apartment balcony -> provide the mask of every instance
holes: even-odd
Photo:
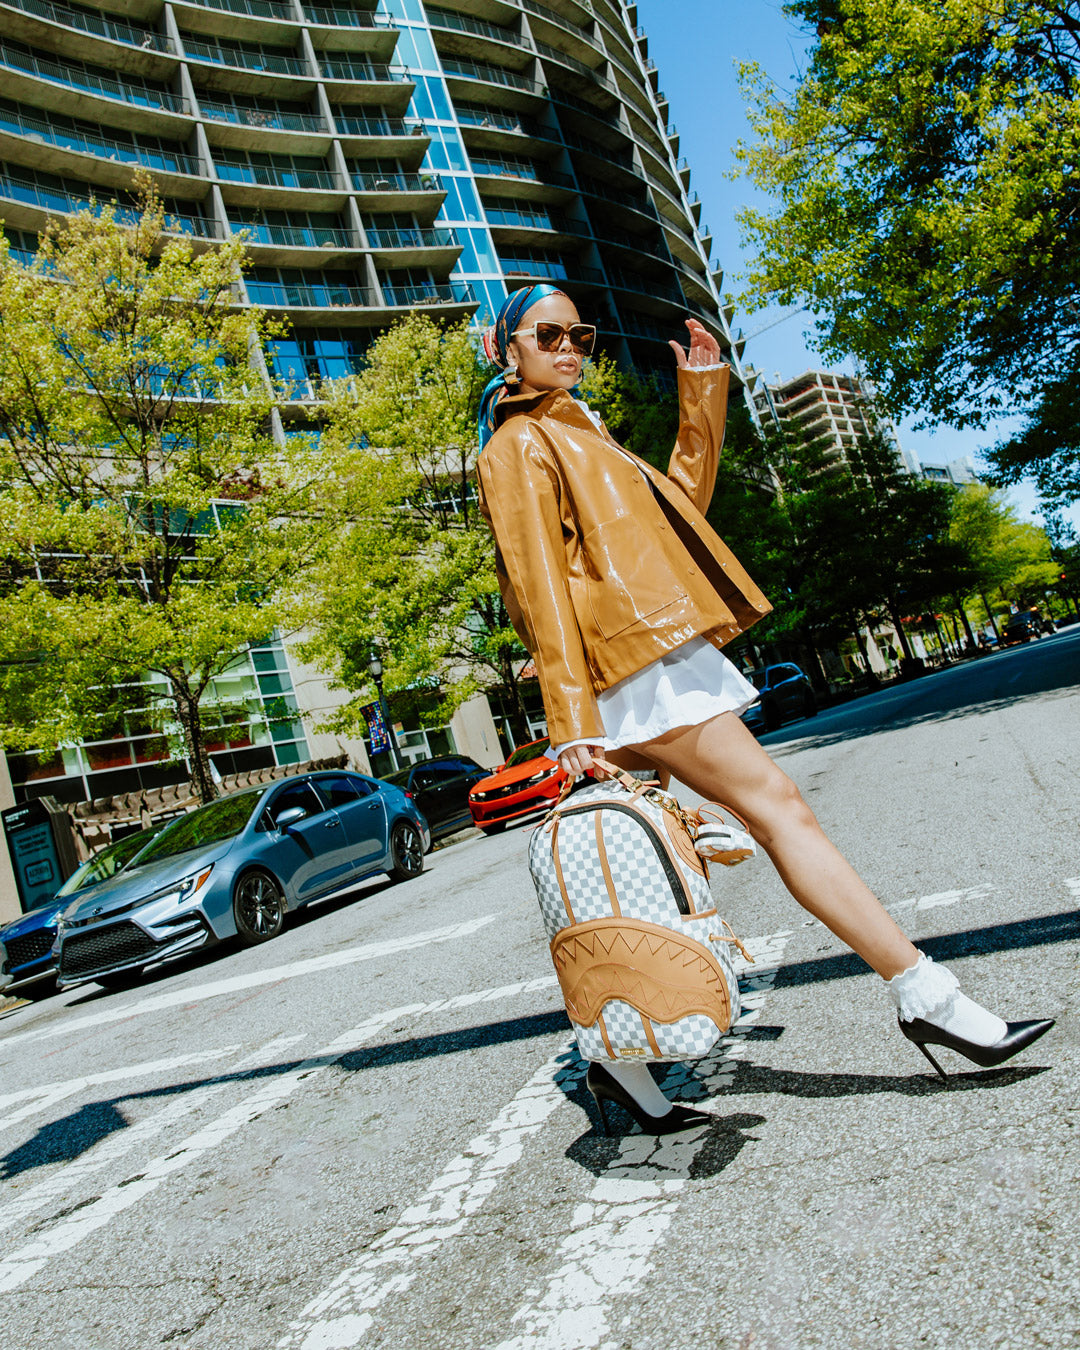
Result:
[[[653,224],[659,219],[656,210],[647,194],[619,191],[616,187],[578,173],[578,186],[582,193],[609,203],[621,209],[632,211],[638,216],[646,219]]]
[[[247,279],[245,283],[250,302],[270,309],[322,311],[328,309],[341,310],[371,309],[379,304],[375,294],[370,288],[344,283],[309,283],[291,284]]]
[[[0,156],[25,157],[28,142],[33,144],[33,166],[47,172],[84,174],[88,172],[83,156],[93,156],[96,162],[91,176],[113,187],[125,187],[131,182],[130,168],[141,166],[154,170],[160,175],[201,176],[202,162],[179,148],[157,147],[110,137],[105,128],[97,129],[90,126],[66,129],[50,121],[18,111],[10,111],[0,108]],[[20,140],[10,147],[3,144],[9,136]],[[167,190],[182,190],[182,185],[165,184]]]
[[[240,218],[230,216],[230,225],[234,235],[244,232],[248,249],[261,265],[297,266],[312,263],[312,251],[318,252],[318,265],[355,256],[362,246],[359,234],[344,228],[327,226],[270,224],[263,222],[246,223]]]
[[[295,24],[297,20],[294,6],[286,0],[175,0],[176,7],[182,11],[190,8],[194,10],[208,10],[232,16],[247,17]]]
[[[212,42],[216,40],[239,41],[254,45],[263,43],[295,50],[300,40],[300,25],[295,8],[286,0],[175,0],[174,10],[186,44],[189,38]]]
[[[511,247],[516,244],[531,244],[556,245],[572,243],[589,235],[588,226],[583,222],[567,217],[556,211],[519,207],[505,208],[496,201],[486,201],[483,206],[497,246]]]
[[[527,161],[507,160],[472,156],[472,164],[478,187],[485,193],[503,194],[527,189],[531,197],[544,201],[566,201],[575,191],[574,179],[548,166]]]
[[[560,49],[538,41],[535,47],[543,62],[554,62],[574,72],[614,96],[619,97],[619,91],[615,84],[597,70],[580,60],[564,52]]]
[[[589,21],[589,17],[577,22],[551,7],[542,3],[538,0],[518,0],[520,7],[533,16],[555,26],[582,46],[592,50],[595,45],[592,38],[585,30]],[[592,10],[590,6],[581,6],[591,15]]]
[[[126,80],[114,77],[102,69],[79,62],[60,62],[27,50],[20,45],[0,41],[0,67],[11,73],[4,79],[4,94],[37,105],[47,103],[56,110],[75,116],[86,115],[84,96],[88,94],[137,109],[190,117],[192,110],[187,100],[162,86],[134,77]],[[150,129],[157,129],[165,119],[158,121],[132,113],[131,122]],[[43,98],[41,87],[35,81],[47,81],[52,87],[51,95]]]
[[[8,171],[0,173],[0,196],[3,200],[3,215],[6,223],[15,228],[41,230],[46,215],[69,214],[90,209],[100,210],[102,202],[94,199],[92,186],[86,183],[84,192],[38,182],[32,175]],[[216,223],[207,216],[169,211],[166,215],[166,228],[169,233],[188,234],[205,239],[220,238]]]
[[[477,302],[471,286],[464,282],[449,282],[397,287],[385,285],[381,287],[385,306],[409,310],[420,308],[457,309],[466,312],[474,308]]]
[[[363,210],[415,210],[434,214],[445,195],[439,176],[431,173],[352,173],[352,182]]]
[[[500,257],[500,264],[504,279],[510,290],[539,278],[555,281],[561,280],[597,287],[606,287],[605,275],[601,270],[575,261],[556,258],[534,259],[515,257]]]
[[[534,43],[516,29],[468,16],[431,8],[426,11],[433,30],[437,37],[440,55],[487,58],[494,62],[502,62],[510,56],[515,65],[527,62],[535,52]]]
[[[340,105],[334,109],[335,128],[346,154],[362,157],[382,156],[407,160],[415,157],[418,165],[431,141],[423,123],[417,119],[374,115],[356,115],[345,113]]]
[[[483,97],[502,107],[519,107],[523,102],[528,106],[540,106],[545,98],[545,86],[529,76],[488,64],[448,57],[442,58],[442,65],[452,97],[468,99],[477,95],[477,90],[482,87]]]
[[[279,76],[313,82],[319,77],[305,57],[285,52],[274,52],[204,41],[185,35],[183,39],[185,54],[188,60],[237,71],[249,72],[259,76]]]
[[[383,230],[371,229],[366,231],[367,241],[378,265],[385,267],[427,266],[437,271],[450,269],[460,253],[460,245],[453,230],[442,228],[418,228],[412,229]]]
[[[363,102],[377,103],[389,113],[396,116],[403,116],[416,85],[405,69],[345,56],[335,57],[321,51],[318,56],[323,78],[335,83],[328,91],[332,101],[353,100]]]
[[[200,99],[199,105],[202,115],[206,119],[263,131],[284,131],[326,136],[331,135],[331,129],[325,118],[317,114],[282,111],[274,108],[255,108]]]
[[[139,74],[167,76],[175,66],[167,58],[177,56],[175,44],[166,35],[151,28],[107,16],[78,5],[67,5],[51,0],[4,0],[4,4],[19,12],[5,15],[4,28],[6,36],[32,43],[45,40],[50,50],[84,59],[97,60],[111,66],[118,64]],[[116,44],[133,49],[122,57],[117,56]]]
[[[665,282],[658,277],[648,277],[625,271],[617,267],[608,265],[605,269],[609,283],[614,288],[625,290],[655,302],[663,302],[685,308],[685,298],[679,287]]]
[[[279,192],[286,192],[294,198],[298,190],[303,192],[303,205],[312,210],[329,210],[342,208],[348,189],[332,171],[230,162],[218,158],[214,164],[226,201],[234,205],[279,205]]]
[[[314,30],[312,36],[315,45],[320,51],[334,49],[361,53],[381,63],[391,63],[398,41],[398,32],[391,19],[371,11],[320,6],[305,6],[307,21]]]

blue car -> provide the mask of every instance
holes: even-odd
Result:
[[[431,836],[426,821],[406,794],[387,783],[352,772],[323,771],[224,796],[172,821],[126,870],[67,908],[59,918],[56,947],[58,984],[63,989],[92,980],[110,987],[130,983],[145,969],[207,945],[233,938],[248,946],[270,940],[281,932],[287,912],[384,872],[397,881],[419,876]]]
[[[97,852],[77,869],[52,899],[28,912],[0,929],[0,943],[7,954],[0,959],[0,984],[10,990],[55,977],[56,959],[53,951],[59,914],[74,901],[75,897],[109,880],[131,863],[160,830],[160,826],[128,835]]]

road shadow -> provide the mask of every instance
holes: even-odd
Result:
[[[902,685],[893,685],[829,711],[848,711],[844,724],[817,732],[811,719],[804,719],[763,737],[761,742],[771,753],[782,748],[809,750],[824,748],[880,732],[959,719],[974,714],[991,713],[1009,708],[1021,699],[1037,695],[1049,700],[1068,699],[1080,694],[1076,643],[1067,641],[1060,647],[1042,651],[1025,649],[1011,650],[982,659],[978,665],[953,667]],[[1010,679],[1007,692],[1002,691],[1001,682],[1007,669]],[[1024,660],[1038,654],[1044,659]]]
[[[30,1139],[0,1157],[0,1180],[9,1179],[33,1168],[72,1160],[129,1124],[122,1106],[224,1084],[247,1084],[295,1070],[302,1061],[316,1068],[334,1065],[342,1077],[368,1070],[569,1033],[569,1022],[562,1007],[548,1011],[362,1047],[341,1054],[295,1060],[233,1073],[228,1072],[88,1103],[71,1114],[40,1127]],[[875,1092],[923,1095],[941,1091],[1006,1086],[1044,1070],[1036,1068],[1010,1068],[952,1075],[946,1084],[925,1074],[894,1078],[852,1074],[812,1074],[773,1070],[739,1061],[719,1061],[725,1074],[735,1063],[735,1081],[743,1087],[713,1086],[708,1080],[717,1070],[711,1060],[701,1081],[710,1097],[732,1092],[845,1097]],[[1076,940],[1080,935],[1080,911],[1074,911],[945,935],[920,942],[920,946],[937,959],[954,959],[978,953],[1011,950]],[[780,966],[775,977],[775,988],[862,976],[868,969],[858,957],[850,954]],[[579,1072],[564,1074],[563,1089],[591,1115],[591,1098],[580,1081],[586,1066],[578,1059]],[[736,1033],[742,1039],[767,1043],[782,1034],[782,1028],[760,1026]],[[699,1095],[692,1075],[687,1086]]]

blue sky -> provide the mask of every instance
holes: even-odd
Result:
[[[804,63],[809,39],[786,15],[777,0],[638,0],[638,21],[649,37],[649,54],[659,67],[659,85],[669,99],[669,119],[680,131],[679,152],[692,166],[691,188],[702,197],[702,224],[711,227],[714,241],[712,256],[725,270],[724,288],[736,293],[751,251],[743,247],[735,214],[742,205],[768,203],[746,179],[727,176],[737,167],[732,147],[750,134],[736,68],[740,61],[757,61],[782,90],[791,90]],[[785,379],[822,364],[807,339],[808,316],[797,314],[749,339],[744,357],[771,381],[777,372]],[[927,463],[941,463],[968,454],[980,465],[979,451],[999,439],[1000,430],[962,431],[949,427],[915,430],[916,416],[899,424],[901,443]],[[748,336],[786,311],[778,308],[737,315],[736,322]],[[1037,518],[1037,499],[1033,489],[1021,486],[1009,494],[1023,516]],[[1080,505],[1067,514],[1080,527]],[[839,368],[854,371],[852,361]]]

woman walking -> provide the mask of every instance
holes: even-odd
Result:
[[[885,981],[898,1009],[900,1030],[942,1071],[927,1046],[947,1046],[984,1067],[1001,1063],[1048,1031],[1052,1020],[1007,1023],[962,994],[954,975],[917,950],[826,836],[792,781],[775,764],[737,716],[758,694],[719,649],[770,611],[769,603],[703,517],[714,488],[725,423],[729,371],[711,334],[690,318],[688,350],[672,342],[678,369],[680,428],[666,476],[620,447],[573,391],[597,336],[563,291],[545,282],[514,292],[503,305],[484,346],[501,373],[488,385],[480,411],[480,503],[495,536],[501,593],[516,630],[536,662],[554,755],[566,773],[580,775],[599,753],[629,771],[655,768],[710,800],[727,802],[742,815],[795,899],[865,960]],[[592,1063],[587,1082],[594,1096],[618,1101],[647,1129],[660,1134],[707,1119],[666,1101],[644,1064]]]

